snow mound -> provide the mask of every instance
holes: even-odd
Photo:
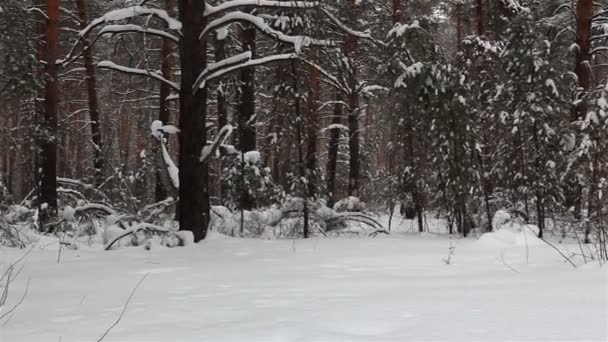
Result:
[[[509,229],[501,229],[495,232],[485,233],[478,239],[477,244],[486,247],[498,247],[521,246],[534,246],[541,245],[544,243],[530,229],[522,229],[520,232]],[[530,226],[527,225],[523,227]]]

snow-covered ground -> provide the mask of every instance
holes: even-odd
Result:
[[[126,248],[104,253],[99,245],[62,251],[61,262],[57,264],[57,247],[36,247],[25,261],[25,267],[11,287],[7,307],[18,301],[29,278],[29,290],[22,304],[0,326],[0,341],[96,341],[118,318],[133,288],[144,275],[148,275],[135,293],[121,320],[104,341],[486,341],[608,341],[608,293],[607,268],[585,263],[576,270],[551,248],[543,244],[530,244],[528,252],[521,244],[500,244],[500,240],[451,239],[443,235],[395,233],[389,236],[317,238],[306,240],[271,240],[231,238],[214,234],[201,243],[183,248]],[[25,251],[0,248],[0,271]],[[560,250],[576,252],[578,246],[559,244]],[[454,246],[450,264],[445,264],[450,246]]]

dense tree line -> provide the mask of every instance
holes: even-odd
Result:
[[[349,196],[358,197],[374,209],[392,211],[398,202],[423,232],[427,213],[447,217],[450,230],[466,236],[474,227],[489,231],[495,210],[512,209],[540,227],[540,235],[549,224],[584,232],[586,240],[603,235],[607,170],[606,147],[608,5],[606,1],[474,0],[332,0],[319,3],[305,1],[81,0],[7,0],[0,14],[0,92],[3,104],[0,115],[2,149],[0,153],[0,187],[3,203],[26,203],[40,210],[40,229],[51,231],[60,206],[81,196],[135,213],[154,203],[171,203],[166,211],[199,240],[205,238],[212,205],[248,210],[301,198],[305,222],[310,208],[322,204],[329,205]],[[309,236],[307,222],[301,234]]]

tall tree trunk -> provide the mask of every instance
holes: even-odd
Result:
[[[240,73],[240,97],[238,109],[239,111],[239,149],[244,152],[255,150],[256,146],[255,113],[255,68],[252,67],[243,69]],[[252,27],[246,27],[240,33],[241,45],[243,51],[251,51],[252,55],[255,56],[255,47],[256,29]]]
[[[336,190],[336,184],[335,186],[337,164],[339,148],[340,128],[333,128],[329,130],[330,136],[328,149],[327,172],[327,206],[332,207],[336,200],[335,196]],[[342,97],[338,94],[336,98],[332,121],[332,125],[337,125],[342,123],[343,108]]]
[[[57,213],[57,172],[56,168],[57,160],[57,132],[59,100],[58,67],[56,63],[58,56],[59,10],[59,0],[47,0],[47,16],[46,47],[45,90],[45,103],[44,126],[47,131],[42,141],[40,160],[42,172],[41,177],[40,202],[46,205],[46,209],[42,210],[40,217],[42,229],[46,229],[45,225],[49,224],[55,220]]]
[[[583,100],[573,111],[573,121],[582,119],[586,114],[586,102],[585,97],[590,88],[591,82],[591,68],[590,64],[591,60],[591,31],[593,11],[593,0],[578,0],[576,11],[576,41],[578,48],[576,55],[575,72],[578,78],[578,85],[580,89],[579,99]]]
[[[88,102],[91,133],[91,139],[93,143],[94,154],[93,156],[94,178],[94,182],[96,186],[100,186],[104,182],[103,175],[104,159],[102,150],[103,146],[103,141],[100,126],[100,118],[96,83],[95,68],[92,56],[92,47],[87,44],[84,48],[83,55],[85,70]],[[85,0],[76,0],[76,6],[81,29],[87,28],[88,22],[86,13]]]
[[[161,72],[164,78],[168,80],[172,80],[172,56],[173,44],[171,40],[163,37],[161,49]],[[159,161],[156,173],[155,195],[156,201],[163,201],[168,195],[168,189],[169,183],[166,176],[166,172],[160,168],[166,167],[164,161]],[[169,102],[167,99],[171,92],[170,86],[164,82],[161,82],[160,87],[159,110],[159,119],[163,124],[167,124],[170,120],[170,113]],[[165,10],[171,18],[174,16],[174,0],[165,0]]]
[[[239,150],[243,153],[250,151],[256,150],[255,108],[255,69],[252,67],[243,69],[240,73],[240,97],[238,111]],[[241,30],[240,34],[240,38],[243,51],[251,51],[252,55],[255,55],[255,45],[256,29],[253,27],[246,27]],[[240,207],[244,210],[251,210],[254,206],[253,199],[247,190],[243,188],[241,196]]]
[[[206,237],[209,219],[208,166],[200,162],[199,157],[202,149],[207,139],[206,122],[207,89],[205,88],[193,91],[193,85],[197,77],[207,64],[206,41],[202,42],[198,38],[205,25],[205,18],[200,14],[203,13],[204,2],[199,0],[179,0],[179,18],[182,24],[182,38],[180,44],[181,83],[180,92],[180,124],[181,132],[179,136],[179,201],[178,206],[180,230],[192,231],[196,242]]]

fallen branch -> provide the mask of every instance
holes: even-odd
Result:
[[[115,243],[123,238],[136,233],[139,231],[143,230],[151,232],[163,233],[167,233],[170,231],[163,227],[162,227],[147,223],[140,223],[135,225],[128,230],[124,233],[115,238],[105,246],[104,250],[110,250]]]

